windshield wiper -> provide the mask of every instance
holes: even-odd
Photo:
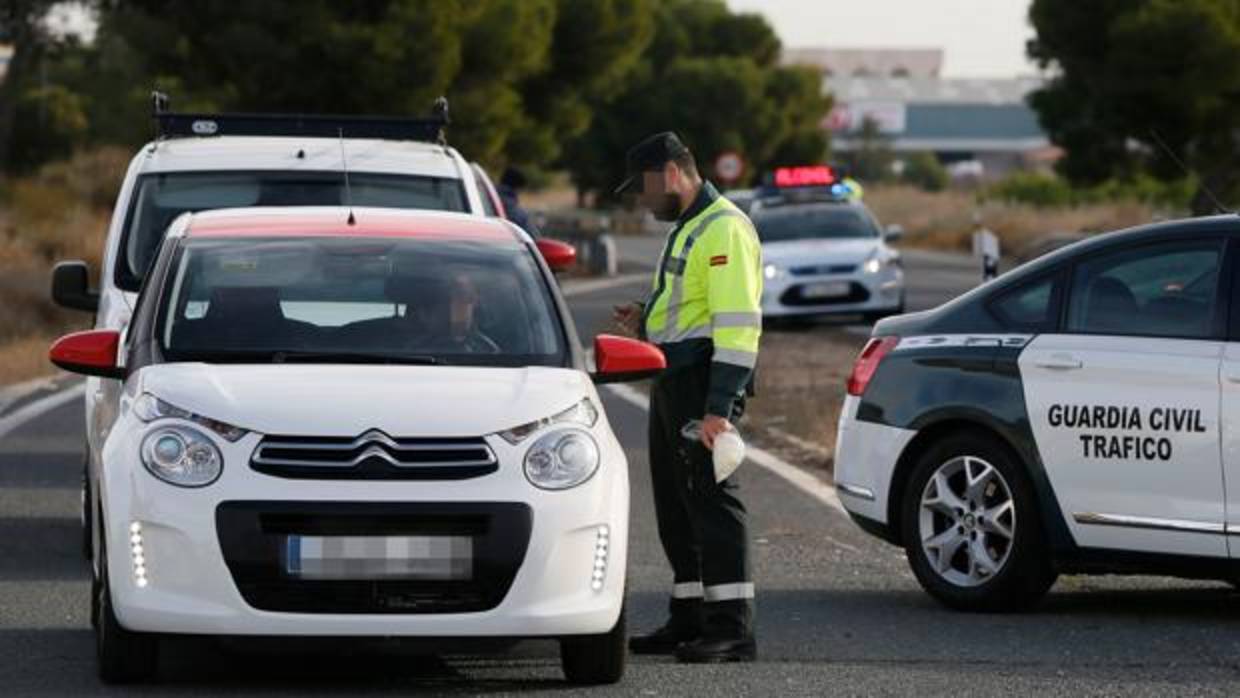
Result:
[[[297,351],[279,351],[271,354],[272,363],[314,363],[327,362],[350,363],[397,364],[434,365],[440,363],[437,358],[427,355],[403,354],[376,354],[356,352],[319,352]]]

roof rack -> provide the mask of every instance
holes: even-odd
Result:
[[[420,141],[446,145],[446,127],[450,123],[447,98],[441,96],[432,105],[431,116],[419,118],[304,114],[228,113],[215,114],[199,113],[175,113],[170,111],[170,100],[165,93],[155,91],[151,94],[154,119],[157,124],[157,139],[188,137],[207,137],[231,135],[264,136],[338,137]]]

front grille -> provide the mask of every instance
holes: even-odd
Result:
[[[241,596],[249,606],[263,611],[310,613],[408,614],[464,613],[486,611],[499,605],[508,592],[525,557],[532,528],[532,509],[523,503],[389,503],[236,501],[220,503],[216,511],[216,526],[223,556]],[[302,579],[288,569],[289,536],[468,536],[472,541],[469,579],[431,580],[390,578],[370,579]]]
[[[852,282],[850,286],[849,295],[830,298],[815,298],[803,296],[803,285],[792,286],[780,296],[780,303],[787,306],[821,306],[865,303],[870,297],[870,293],[860,283]]]
[[[792,267],[789,269],[789,273],[794,276],[808,276],[831,275],[848,274],[855,273],[857,269],[857,265],[841,264],[833,265],[812,265]]]
[[[265,436],[251,457],[251,467],[256,471],[273,476],[302,479],[378,479],[423,480],[466,479],[496,472],[499,460],[482,438],[393,438],[380,431],[373,430],[355,438],[347,437]]]

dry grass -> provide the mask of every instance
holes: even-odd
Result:
[[[884,224],[898,223],[906,229],[905,245],[927,249],[968,251],[971,246],[974,211],[980,212],[984,224],[999,236],[1004,250],[1017,251],[1046,236],[1066,233],[1099,232],[1132,226],[1173,215],[1144,203],[1129,201],[1058,208],[1042,208],[999,201],[979,201],[975,193],[960,191],[930,193],[906,186],[867,187],[866,202]]]
[[[77,155],[68,161],[50,164],[33,176],[0,183],[0,385],[56,371],[46,360],[47,347],[52,337],[90,325],[89,315],[56,308],[50,297],[50,272],[57,260],[80,259],[87,261],[97,279],[111,209],[130,155],[120,149],[106,148]]]

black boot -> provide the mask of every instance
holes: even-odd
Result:
[[[680,644],[699,639],[702,633],[701,602],[696,599],[674,599],[669,604],[670,618],[665,624],[650,633],[631,637],[629,641],[629,648],[632,653],[642,655],[673,655]]]
[[[705,636],[695,641],[686,643],[678,647],[675,654],[678,660],[685,663],[717,663],[754,661],[757,655],[755,638],[751,635],[735,637],[713,637]]]

